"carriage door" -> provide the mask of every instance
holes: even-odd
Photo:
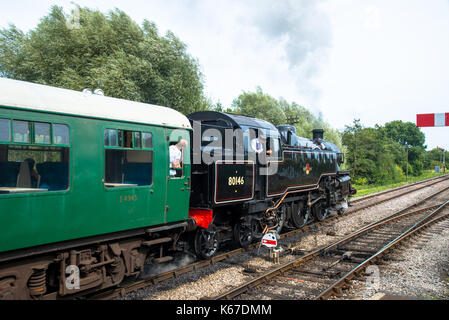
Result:
[[[166,145],[166,155],[167,163],[166,167],[167,185],[166,199],[165,222],[169,223],[188,219],[188,214],[190,194],[190,173],[191,169],[190,158],[190,152],[191,148],[190,143],[190,133],[186,130],[176,130],[166,129],[167,144]],[[181,140],[185,140],[187,144],[184,150],[181,151],[177,146]]]

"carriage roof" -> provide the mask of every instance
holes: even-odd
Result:
[[[0,78],[0,106],[11,107],[40,112],[48,112],[74,116],[86,117],[154,125],[189,129],[191,128],[189,120],[182,114],[176,110],[164,107],[114,98],[93,94],[58,88],[49,86],[2,78]]]

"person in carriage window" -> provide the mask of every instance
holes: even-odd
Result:
[[[183,151],[187,148],[188,144],[188,141],[184,139],[181,139],[177,144],[170,146],[169,150],[170,158],[170,176],[172,177],[176,177],[177,175],[177,169],[181,169],[183,166],[182,159]]]
[[[35,165],[36,161],[34,159],[28,158],[27,158],[21,164],[17,180],[17,187],[24,188],[39,188],[40,181],[40,177],[36,170],[35,169]]]

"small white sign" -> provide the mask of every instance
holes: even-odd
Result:
[[[263,245],[269,248],[273,248],[277,247],[277,238],[275,234],[273,233],[267,233],[262,239],[262,245]]]

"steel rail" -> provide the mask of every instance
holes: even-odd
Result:
[[[328,298],[338,292],[341,287],[346,285],[348,280],[352,280],[363,268],[369,265],[379,258],[385,253],[404,240],[417,232],[430,225],[443,220],[449,218],[449,214],[443,216],[429,221],[427,221],[436,215],[444,208],[449,204],[449,200],[431,213],[423,218],[398,236],[396,238],[386,245],[375,254],[366,260],[346,274],[330,286],[325,290],[320,293],[314,300],[322,300]]]

